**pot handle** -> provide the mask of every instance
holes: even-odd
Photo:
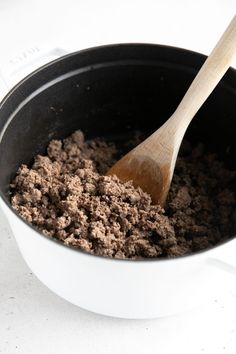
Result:
[[[210,251],[211,255],[207,260],[207,263],[211,266],[215,267],[223,271],[233,275],[236,276],[236,239],[234,239],[229,242],[227,242],[224,244],[215,248]]]
[[[10,58],[4,63],[2,63],[0,70],[0,98],[2,98],[13,86],[30,73],[41,66],[55,59],[68,53],[68,51],[62,48],[58,47],[52,48],[51,46],[43,45],[36,45],[26,49],[21,52]]]

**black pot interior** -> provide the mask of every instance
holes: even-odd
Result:
[[[180,49],[156,45],[137,45],[114,45],[91,49],[66,56],[38,70],[23,81],[11,92],[2,104],[0,111],[0,193],[9,204],[9,183],[22,163],[30,164],[34,156],[39,153],[44,153],[48,142],[54,138],[64,138],[77,129],[83,130],[88,138],[99,136],[122,143],[133,136],[135,129],[147,134],[157,129],[173,112],[205,59],[203,55]],[[231,168],[236,168],[236,141],[235,137],[236,119],[236,72],[231,68],[222,81],[196,116],[187,133],[187,139],[191,141],[202,141],[211,151],[217,151]]]

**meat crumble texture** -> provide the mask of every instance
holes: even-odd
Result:
[[[47,150],[47,156],[36,156],[32,168],[21,165],[11,186],[11,200],[13,208],[27,221],[47,236],[57,239],[66,244],[100,256],[135,259],[150,257],[172,257],[184,255],[210,247],[232,236],[235,228],[235,195],[230,186],[236,176],[236,172],[227,170],[214,154],[205,154],[203,147],[199,145],[193,149],[186,143],[183,156],[178,159],[165,211],[158,205],[153,205],[150,196],[138,188],[134,188],[132,181],[125,183],[121,182],[116,176],[105,176],[106,171],[115,161],[117,150],[114,144],[109,144],[99,139],[85,141],[82,131],[77,131],[68,138],[62,141],[56,140],[51,141]]]

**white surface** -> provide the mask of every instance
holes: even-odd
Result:
[[[216,354],[225,353],[236,354],[236,281],[232,281],[232,289],[226,298],[214,297],[209,305],[180,316],[148,321],[130,321],[113,319],[91,314],[65,302],[53,294],[32,275],[20,255],[5,219],[0,213],[0,353],[31,353],[35,354],[42,353],[89,353],[162,353],[212,353]],[[208,53],[235,12],[236,6],[235,0],[166,1],[162,3],[156,0],[134,1],[129,0],[123,1],[49,1],[18,1],[0,0],[1,64],[12,53],[32,43],[45,41],[74,50],[94,45],[115,42],[154,42],[180,46],[203,52]]]

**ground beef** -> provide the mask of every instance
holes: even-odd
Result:
[[[165,210],[158,205],[153,205],[150,196],[138,188],[134,188],[132,181],[125,183],[121,182],[116,176],[105,176],[106,171],[114,163],[117,152],[115,145],[96,139],[89,141],[85,141],[82,131],[77,131],[68,138],[62,141],[56,140],[51,141],[47,150],[47,156],[36,155],[32,168],[21,165],[11,186],[12,206],[23,218],[34,226],[46,236],[58,239],[65,244],[75,247],[96,255],[120,258],[138,259],[148,257],[170,257],[181,256],[213,246],[222,240],[232,236],[235,228],[235,196],[230,186],[235,179],[236,173],[225,168],[222,162],[218,161],[215,154],[205,154],[203,146],[199,145],[193,149],[188,143],[183,146],[184,155],[178,159]]]

